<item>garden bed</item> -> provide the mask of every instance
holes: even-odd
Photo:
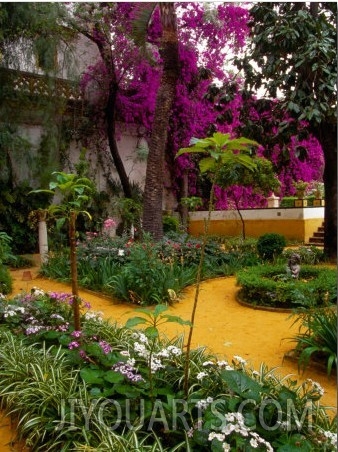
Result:
[[[322,266],[302,266],[300,273],[299,278],[295,279],[288,275],[286,267],[282,265],[263,265],[243,270],[237,273],[237,283],[240,288],[238,295],[239,301],[254,307],[261,307],[277,309],[290,310],[297,308],[323,307],[336,304],[337,295],[336,280],[336,272],[334,269]]]

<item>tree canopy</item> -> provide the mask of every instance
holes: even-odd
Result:
[[[295,133],[295,126],[301,121],[306,121],[311,132],[318,140],[322,147],[325,159],[324,180],[326,200],[325,209],[325,239],[324,248],[328,257],[336,259],[337,253],[337,96],[337,39],[336,26],[337,4],[327,2],[289,2],[273,3],[256,3],[250,10],[251,18],[251,37],[244,59],[236,59],[237,66],[245,71],[245,84],[250,88],[256,90],[264,88],[270,98],[280,97],[280,101],[275,108],[290,112],[290,119],[279,123],[278,133],[282,135]]]

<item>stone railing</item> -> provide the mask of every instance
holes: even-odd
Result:
[[[11,84],[14,90],[28,95],[40,97],[43,96],[62,98],[71,101],[82,101],[82,96],[75,83],[65,79],[57,78],[26,72],[13,70],[4,68],[0,68],[0,80],[5,80]]]

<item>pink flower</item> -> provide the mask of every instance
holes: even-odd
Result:
[[[108,218],[104,221],[103,225],[105,230],[106,229],[115,228],[116,226],[116,221],[112,218]]]
[[[68,348],[71,350],[75,348],[78,348],[80,344],[76,341],[73,341],[68,344]]]

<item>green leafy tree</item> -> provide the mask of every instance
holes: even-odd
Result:
[[[69,174],[64,172],[55,172],[51,174],[55,176],[56,180],[49,183],[49,190],[43,189],[35,190],[29,193],[48,193],[54,195],[56,199],[60,199],[59,203],[50,205],[47,210],[50,215],[56,219],[59,228],[68,221],[68,231],[70,247],[71,279],[72,285],[73,303],[74,329],[79,331],[81,327],[80,322],[78,285],[77,262],[76,251],[76,221],[79,214],[83,214],[91,219],[90,215],[84,208],[88,205],[95,190],[93,183],[90,179],[73,174]]]
[[[252,17],[251,26],[251,38],[244,59],[234,59],[239,68],[244,70],[246,84],[249,89],[265,89],[266,95],[273,98],[282,97],[278,108],[289,111],[291,117],[299,121],[308,121],[309,129],[321,144],[324,153],[325,165],[323,177],[325,188],[325,227],[324,250],[329,259],[336,260],[337,254],[337,94],[336,86],[337,78],[337,37],[336,26],[337,4],[329,2],[268,2],[254,4],[250,11]],[[280,123],[279,134],[293,134],[297,121],[291,120]]]
[[[187,352],[185,364],[184,381],[185,394],[187,395],[188,389],[189,365],[190,354],[194,323],[198,302],[201,278],[208,232],[212,210],[214,203],[214,189],[222,167],[233,167],[240,165],[244,167],[249,171],[253,171],[255,166],[250,155],[252,148],[258,145],[258,143],[243,137],[239,138],[231,139],[229,134],[225,134],[217,132],[212,135],[214,136],[201,139],[193,138],[191,141],[191,146],[187,148],[182,148],[177,152],[176,158],[185,153],[191,153],[204,154],[199,163],[200,173],[208,175],[211,181],[211,186],[209,202],[208,217],[205,226],[205,232],[202,243],[200,260],[197,272],[196,283],[196,289],[190,323],[191,321],[187,343]]]

